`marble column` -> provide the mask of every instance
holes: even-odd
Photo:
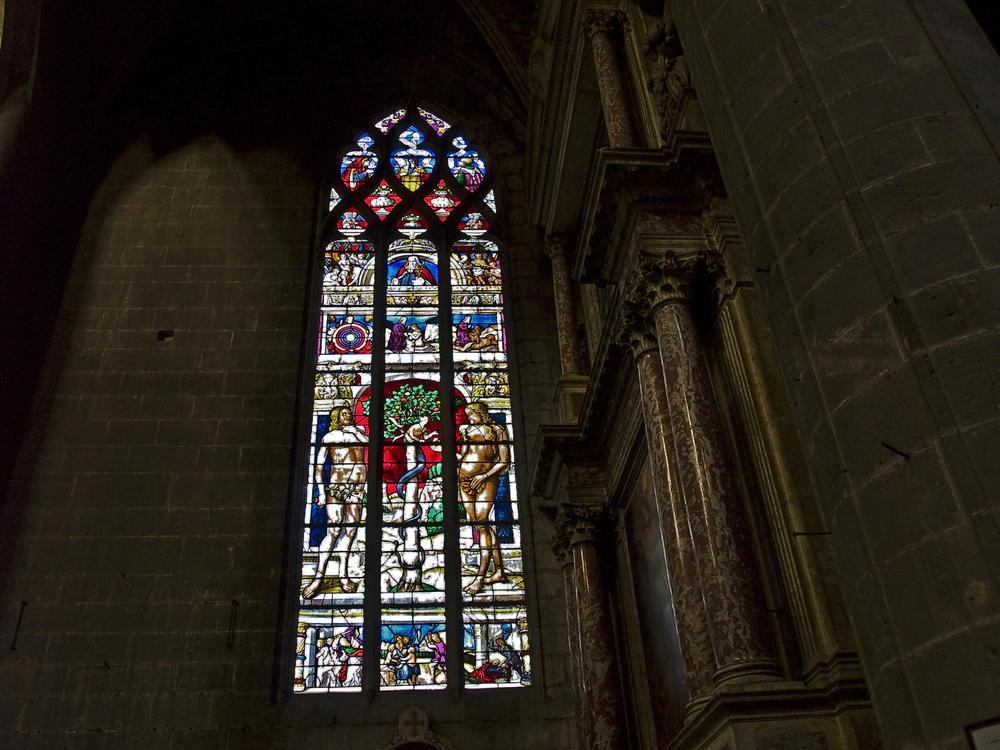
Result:
[[[595,750],[624,750],[627,746],[627,733],[608,597],[598,552],[598,532],[606,523],[603,505],[562,505],[558,526],[560,535],[569,542],[572,559],[572,587],[575,593],[576,617],[579,629],[580,666],[582,695],[578,693],[578,707],[581,703],[585,712],[581,733],[586,739],[588,748]]]
[[[700,252],[681,257],[674,254],[644,259],[639,280],[652,295],[653,316],[664,377],[679,479],[694,547],[717,670],[713,681],[718,685],[734,680],[758,679],[778,674],[764,600],[753,555],[743,499],[738,492],[711,383],[707,358],[699,335],[692,307],[695,291],[702,282],[719,281],[724,275],[721,260],[716,253]]]
[[[554,553],[563,570],[565,598],[566,599],[568,644],[573,684],[575,696],[575,709],[577,730],[579,735],[579,746],[581,750],[592,747],[592,738],[589,733],[588,709],[582,667],[580,625],[576,595],[574,560],[569,540],[560,534],[553,544]]]
[[[578,375],[582,373],[581,360],[577,340],[572,291],[565,251],[565,241],[562,237],[546,237],[545,252],[551,261],[561,368],[563,375]]]
[[[680,483],[674,439],[670,419],[663,373],[656,339],[652,331],[651,308],[644,289],[636,287],[625,302],[619,336],[632,350],[636,360],[651,473],[682,654],[691,697],[686,711],[690,719],[711,696],[716,665],[710,635],[709,625],[698,574],[697,561]]]
[[[591,42],[602,103],[610,143],[613,148],[625,148],[634,146],[636,141],[630,114],[630,106],[625,75],[619,62],[615,42],[622,20],[621,12],[592,10],[587,13],[584,24],[584,32]]]

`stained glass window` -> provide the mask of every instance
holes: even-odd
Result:
[[[391,112],[362,133],[341,152],[320,236],[322,278],[304,481],[299,496],[301,535],[294,686],[296,694],[402,690],[512,687],[530,684],[530,662],[521,537],[521,515],[513,459],[513,435],[499,239],[493,233],[497,209],[488,159],[468,133],[425,110],[411,107]]]

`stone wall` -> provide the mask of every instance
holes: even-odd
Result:
[[[1000,482],[995,456],[1000,443],[997,326],[1000,320],[996,239],[1000,225],[1000,167],[997,158],[999,60],[962,3],[793,1],[673,0],[669,2],[710,128],[723,174],[756,268],[756,278],[782,359],[783,377],[837,553],[843,588],[882,725],[890,747],[966,747],[962,725],[992,717],[998,702],[996,648],[1000,639],[996,582],[1000,553],[997,519]]]
[[[294,457],[297,399],[316,177],[293,156],[275,149],[237,153],[219,138],[202,138],[159,159],[139,140],[117,159],[96,196],[86,221],[47,368],[49,382],[37,407],[25,463],[15,490],[26,509],[18,527],[7,526],[3,543],[18,548],[0,602],[2,629],[15,644],[0,663],[0,745],[12,748],[58,747],[145,748],[376,747],[393,738],[401,710],[414,703],[428,712],[432,728],[459,746],[565,748],[571,745],[572,694],[565,663],[566,641],[560,575],[544,543],[552,531],[538,518],[534,548],[538,607],[534,637],[537,684],[529,689],[479,693],[457,702],[442,693],[345,702],[337,698],[285,700],[276,676],[291,467]],[[516,321],[523,372],[521,423],[531,428],[551,417],[551,383],[533,383],[558,366],[546,305],[535,302]],[[539,271],[523,243],[511,259],[512,286],[527,298],[537,292],[524,279]],[[515,742],[509,716],[520,715]]]

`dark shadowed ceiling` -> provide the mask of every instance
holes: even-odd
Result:
[[[6,97],[23,83],[31,98],[19,136],[1,157],[6,161],[0,175],[0,346],[5,362],[0,406],[7,427],[0,439],[0,487],[16,456],[86,209],[109,163],[128,143],[143,137],[159,155],[206,135],[217,136],[235,150],[274,147],[297,156],[305,167],[318,169],[359,125],[390,106],[415,99],[466,125],[495,156],[523,152],[526,125],[526,72],[537,11],[535,0],[317,0],[214,2],[203,0],[102,0],[94,4],[59,0],[6,0],[0,79]]]

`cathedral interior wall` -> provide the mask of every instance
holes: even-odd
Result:
[[[205,137],[158,157],[140,137],[115,160],[89,208],[46,368],[51,380],[47,400],[31,430],[32,462],[21,479],[26,501],[1,610],[6,623],[20,619],[15,648],[4,662],[0,733],[6,746],[80,746],[79,740],[101,747],[375,747],[393,738],[398,715],[411,703],[425,708],[442,737],[477,737],[476,746],[509,747],[508,717],[515,712],[532,748],[571,747],[572,696],[565,655],[565,609],[551,592],[561,586],[561,574],[545,543],[552,525],[541,516],[534,531],[534,613],[539,688],[529,696],[472,694],[456,706],[451,696],[392,695],[369,705],[355,695],[351,707],[338,698],[288,700],[277,676],[281,660],[283,579],[296,579],[286,545],[290,505],[297,507],[298,495],[290,486],[298,446],[300,360],[312,340],[305,323],[316,190],[314,170],[303,168],[297,156],[276,148],[238,152],[218,137]],[[521,309],[514,331],[521,367],[520,424],[529,432],[551,419],[552,343],[547,309],[527,281],[540,274],[529,244],[511,242],[510,283]]]
[[[785,384],[835,548],[842,583],[881,720],[899,743],[964,743],[955,727],[985,713],[996,679],[983,652],[996,637],[996,511],[991,447],[997,440],[995,329],[1000,311],[993,301],[997,270],[992,240],[1000,219],[996,208],[1000,177],[993,140],[989,98],[981,104],[963,81],[993,79],[1000,62],[959,2],[950,4],[953,18],[928,31],[923,18],[902,2],[759,5],[755,2],[670,2],[730,194],[756,269],[755,281],[779,346]],[[934,677],[953,660],[975,665],[958,690],[943,687]],[[943,42],[942,34],[981,51],[978,69],[964,68]]]

